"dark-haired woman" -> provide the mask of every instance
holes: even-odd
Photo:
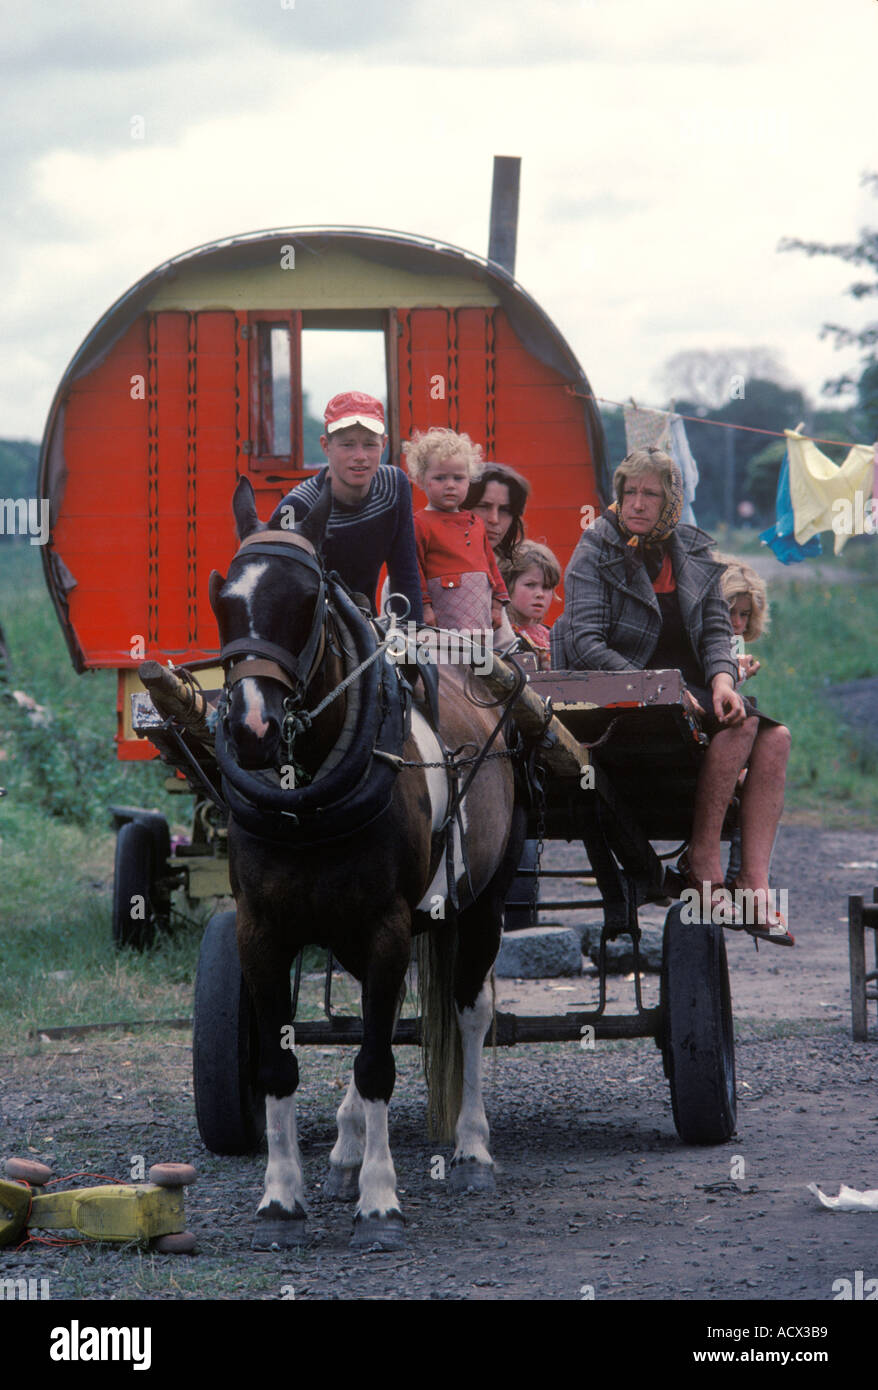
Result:
[[[492,547],[499,558],[508,559],[514,549],[524,538],[523,514],[530,494],[530,484],[524,477],[507,465],[492,463],[485,466],[471,485],[464,506],[466,510],[474,511],[482,520]]]

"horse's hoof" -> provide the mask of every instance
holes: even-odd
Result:
[[[360,1167],[344,1167],[330,1163],[329,1173],[323,1185],[323,1192],[324,1196],[340,1201],[348,1201],[357,1200],[359,1196],[359,1181]]]
[[[457,1193],[473,1192],[480,1193],[494,1193],[496,1189],[493,1166],[489,1164],[481,1163],[474,1158],[466,1158],[452,1163],[448,1181],[450,1191]]]
[[[385,1216],[355,1216],[353,1235],[350,1242],[350,1248],[355,1250],[394,1251],[404,1249],[406,1245],[404,1226],[404,1218],[401,1212],[391,1211]]]
[[[284,1250],[306,1246],[308,1239],[305,1212],[297,1202],[294,1212],[289,1212],[276,1201],[272,1201],[268,1206],[257,1211],[257,1224],[251,1239],[251,1250],[261,1251]]]

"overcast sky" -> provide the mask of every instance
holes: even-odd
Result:
[[[857,325],[876,309],[842,294],[857,275],[840,261],[776,252],[781,236],[849,242],[863,225],[878,225],[878,200],[859,185],[862,171],[878,168],[875,95],[878,39],[877,0],[747,0],[723,7],[692,0],[398,0],[158,0],[123,6],[116,0],[2,0],[2,252],[0,436],[39,439],[58,379],[90,327],[122,292],[166,258],[203,242],[260,228],[337,223],[388,227],[431,236],[486,254],[493,154],[523,158],[517,277],[566,335],[599,396],[663,404],[658,378],[667,357],[686,349],[765,345],[779,352],[792,379],[817,398],[824,379],[857,362],[817,337],[826,318]]]

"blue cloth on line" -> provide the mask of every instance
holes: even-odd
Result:
[[[788,453],[785,451],[779,475],[776,496],[776,523],[760,534],[760,540],[771,547],[779,561],[784,564],[796,563],[823,553],[819,534],[803,545],[795,541],[795,522],[790,490]]]

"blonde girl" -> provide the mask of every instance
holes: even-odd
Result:
[[[481,451],[468,435],[437,427],[416,435],[403,446],[409,477],[426,493],[428,506],[414,513],[416,547],[423,588],[425,624],[468,631],[500,627],[508,595],[482,521],[471,511],[463,509],[472,480],[480,473]]]

